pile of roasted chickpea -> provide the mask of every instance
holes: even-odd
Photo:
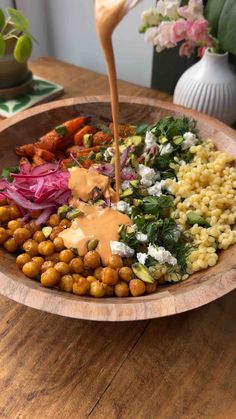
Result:
[[[46,224],[47,228],[37,225],[35,220],[39,215],[38,211],[32,212],[30,221],[26,223],[22,223],[21,213],[16,205],[6,200],[0,201],[0,243],[8,252],[19,254],[16,258],[16,264],[27,277],[41,282],[41,285],[45,287],[56,287],[64,291],[78,295],[89,295],[95,297],[108,297],[115,296],[119,297],[138,296],[155,292],[157,287],[156,282],[152,284],[143,282],[141,279],[136,278],[131,267],[132,261],[129,259],[124,259],[117,255],[111,255],[108,261],[108,266],[104,267],[102,265],[99,253],[95,250],[89,250],[83,258],[78,256],[75,249],[69,249],[65,248],[62,238],[58,236],[60,232],[71,226],[71,221],[66,218],[62,218],[56,213],[51,215]]]

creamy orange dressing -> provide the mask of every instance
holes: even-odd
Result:
[[[92,198],[94,189],[97,188],[101,190],[105,197],[105,198],[109,199],[110,198],[113,203],[115,200],[115,192],[110,185],[110,179],[106,176],[100,174],[95,170],[88,171],[87,169],[82,168],[74,168],[70,171],[69,186],[72,192],[72,196],[76,199],[78,199],[86,202]]]
[[[77,248],[79,256],[84,256],[88,251],[87,246],[89,241],[93,239],[100,240],[96,249],[100,255],[104,265],[106,265],[111,254],[110,241],[118,241],[119,237],[119,226],[122,224],[130,225],[133,223],[128,216],[117,211],[111,208],[102,208],[80,202],[77,206],[84,214],[74,220],[71,227],[60,233],[66,247],[69,248]]]
[[[118,128],[119,112],[119,103],[117,81],[115,61],[112,40],[112,35],[113,31],[128,11],[130,9],[136,5],[141,0],[95,0],[95,11],[96,27],[105,58],[108,73],[111,97],[111,105],[114,130],[115,150],[115,169],[116,189],[117,201],[119,201],[120,187],[120,160]]]

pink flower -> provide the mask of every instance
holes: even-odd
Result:
[[[176,44],[180,41],[184,40],[186,37],[187,22],[183,19],[178,19],[180,20],[175,21],[171,28],[171,42],[175,44]]]
[[[159,52],[160,52],[166,48],[171,48],[175,46],[171,39],[172,37],[172,28],[174,23],[169,21],[165,21],[161,23],[158,28],[158,33],[156,37],[154,39],[154,45],[156,45],[156,51]]]
[[[189,58],[193,52],[195,47],[196,47],[196,44],[190,41],[186,41],[180,46],[179,53],[180,56],[185,56]]]
[[[192,21],[203,18],[203,4],[202,0],[189,0],[189,2],[187,6],[185,6],[178,8],[178,12],[181,17],[183,17],[188,20]]]
[[[187,29],[187,39],[194,42],[198,44],[206,43],[207,44],[212,40],[209,35],[208,30],[208,24],[207,20],[203,19],[202,19],[197,20],[192,22],[188,22]]]

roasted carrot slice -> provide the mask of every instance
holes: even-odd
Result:
[[[112,136],[110,134],[102,132],[103,131],[99,131],[93,135],[93,144],[94,146],[99,145],[104,145],[112,142]]]
[[[70,135],[74,134],[77,131],[86,123],[87,118],[85,117],[77,117],[77,118],[70,120],[69,120],[62,124],[62,126],[65,126],[67,130],[67,134]]]
[[[35,147],[35,156],[37,156],[48,162],[50,162],[54,160],[55,160],[55,155],[47,150],[45,150]]]
[[[17,147],[16,148],[16,154],[21,157],[33,158],[32,157],[34,156],[35,152],[35,148],[34,144],[28,144],[24,145],[21,146]]]
[[[94,132],[94,128],[93,127],[89,125],[85,125],[84,127],[77,132],[76,133],[73,140],[74,144],[79,146],[83,144],[83,138],[85,134],[89,134]]]
[[[75,157],[86,156],[91,152],[99,152],[99,151],[101,147],[99,146],[95,146],[88,148],[83,148],[80,146],[74,146],[67,149],[68,154],[69,153],[72,153]]]
[[[93,162],[91,160],[87,159],[83,161],[85,162],[82,163],[82,167],[88,169],[89,169],[89,166],[90,168]]]

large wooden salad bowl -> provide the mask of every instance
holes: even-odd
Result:
[[[176,314],[202,306],[220,297],[236,288],[236,244],[227,250],[222,252],[216,266],[191,276],[188,280],[171,285],[160,287],[157,293],[135,298],[113,298],[95,299],[91,297],[81,297],[51,289],[41,287],[39,283],[26,278],[17,267],[13,256],[0,249],[0,293],[5,296],[28,306],[64,316],[84,319],[110,321],[134,320],[159,317]],[[94,115],[111,118],[109,99],[105,97],[80,97],[82,98],[67,99],[36,107],[0,123],[0,168],[13,165],[18,162],[14,152],[16,146],[32,142],[55,126],[79,114]],[[201,138],[212,138],[219,149],[229,152],[236,157],[236,132],[222,123],[202,114],[163,102],[151,99],[127,97],[120,97],[120,118],[122,122],[136,123],[141,121],[152,123],[166,115],[177,115],[184,114],[197,119]]]

